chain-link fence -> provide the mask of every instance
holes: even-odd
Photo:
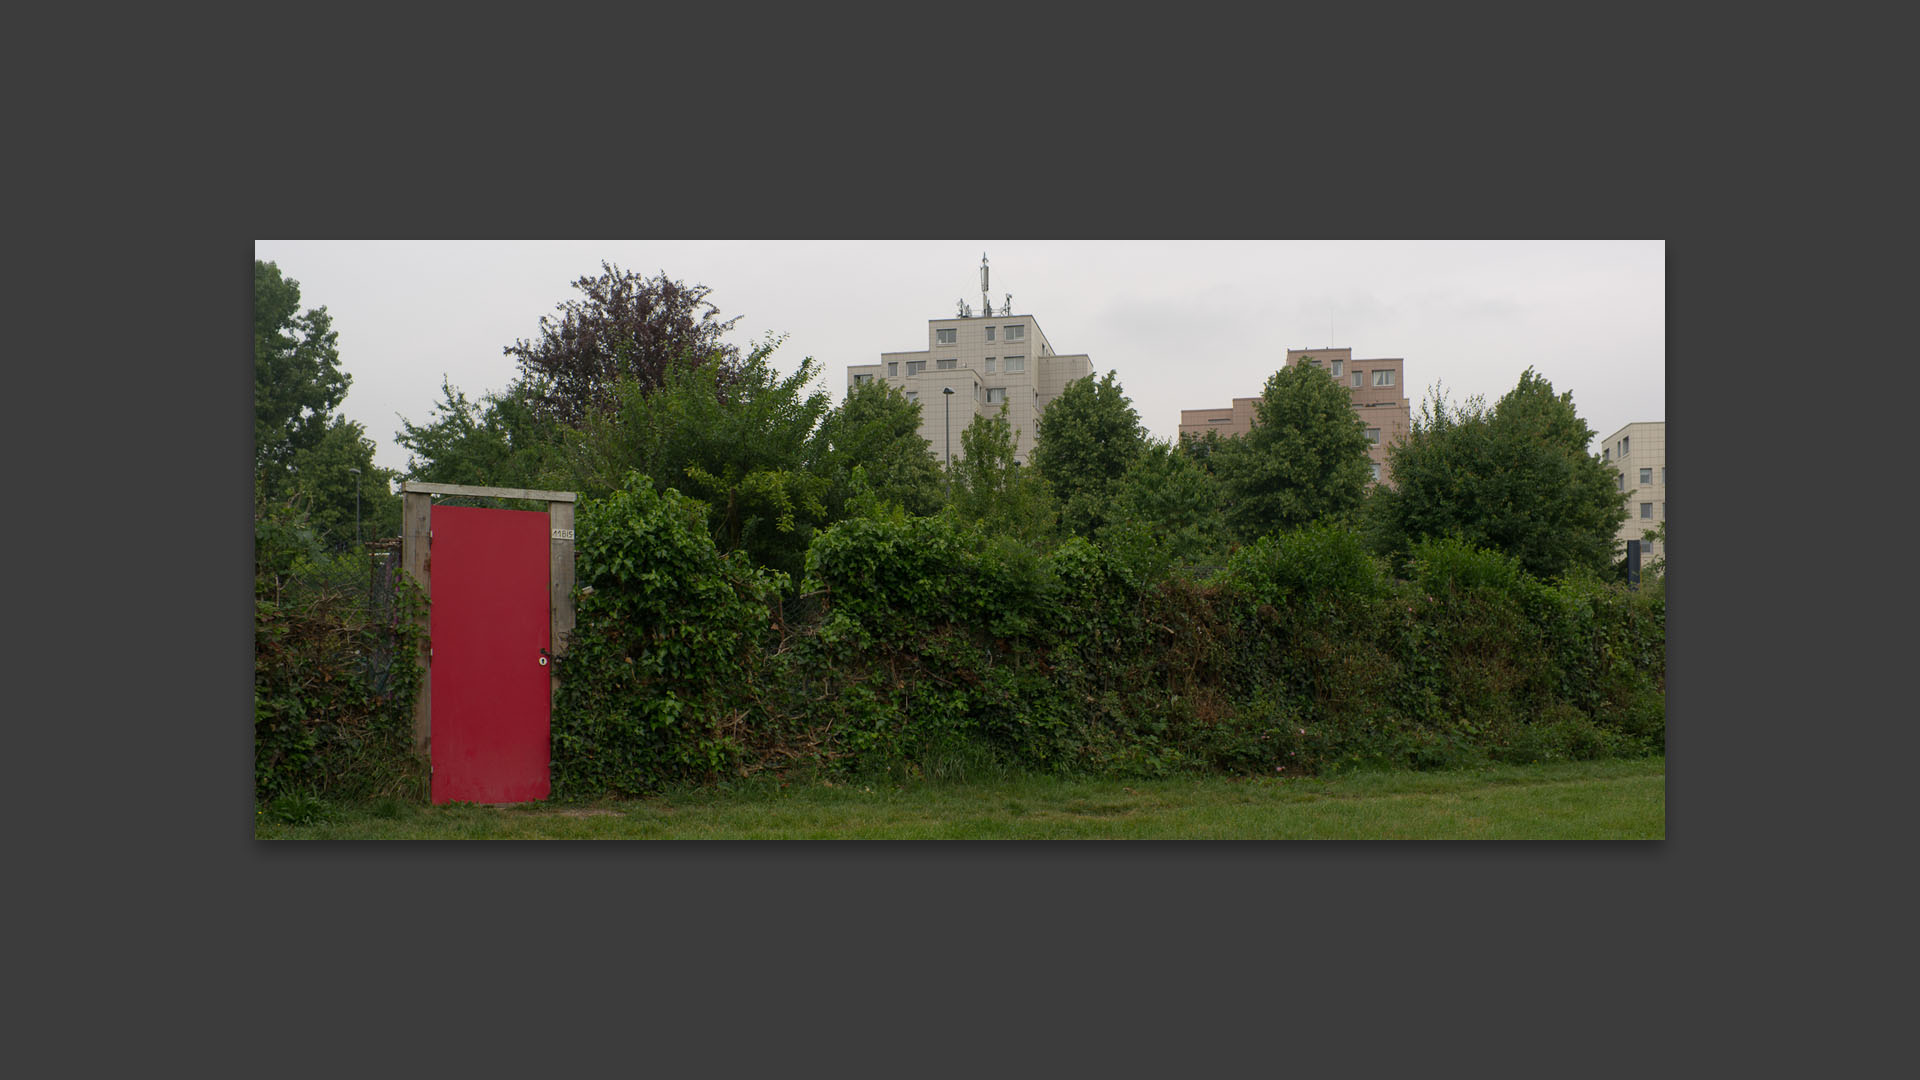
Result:
[[[268,584],[276,600],[296,603],[309,610],[333,612],[342,625],[363,627],[359,669],[370,692],[382,696],[389,690],[395,662],[412,662],[412,657],[398,657],[395,642],[401,616],[398,601],[400,583],[405,573],[402,563],[402,539],[394,536],[326,552],[323,557],[298,559]]]

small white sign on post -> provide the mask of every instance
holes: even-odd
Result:
[[[551,533],[551,539],[556,540],[566,540],[570,541],[574,539],[574,531],[569,528],[567,529],[553,529]]]

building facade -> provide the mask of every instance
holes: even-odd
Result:
[[[1404,438],[1410,429],[1411,406],[1405,394],[1404,358],[1354,359],[1350,347],[1318,349],[1287,349],[1286,364],[1312,364],[1325,370],[1351,393],[1354,414],[1367,425],[1368,450],[1376,483],[1386,481],[1387,446]],[[1210,430],[1228,436],[1248,433],[1254,425],[1256,397],[1234,398],[1229,408],[1182,409],[1179,431],[1183,439],[1189,435],[1200,437]]]
[[[1666,425],[1664,421],[1629,423],[1603,440],[1601,446],[1602,459],[1616,470],[1616,486],[1629,514],[1617,532],[1623,555],[1625,540],[1645,539],[1645,534],[1665,521],[1666,453]],[[1643,544],[1642,565],[1653,558],[1665,556],[1665,543],[1648,541]]]
[[[920,434],[927,439],[937,462],[963,458],[960,435],[976,416],[996,412],[1005,404],[1010,425],[1016,430],[1016,460],[1023,465],[1031,460],[1036,420],[1073,380],[1091,375],[1092,365],[1086,354],[1057,354],[1032,315],[999,314],[929,320],[927,350],[883,353],[878,363],[848,366],[848,389],[873,380],[884,380],[921,405]]]

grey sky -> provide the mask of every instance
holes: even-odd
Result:
[[[771,332],[788,335],[774,361],[789,373],[809,354],[823,364],[822,385],[841,401],[849,364],[877,362],[881,352],[927,348],[927,319],[951,317],[962,298],[979,310],[979,262],[987,254],[995,309],[1010,291],[1016,313],[1034,315],[1058,353],[1088,353],[1097,375],[1112,369],[1154,437],[1173,439],[1182,408],[1225,407],[1234,396],[1255,396],[1291,347],[1352,346],[1355,357],[1404,357],[1408,397],[1416,403],[1438,381],[1454,401],[1478,393],[1493,401],[1530,365],[1572,399],[1598,439],[1632,421],[1665,420],[1665,241],[413,241],[260,241],[255,253],[300,283],[303,307],[326,306],[333,317],[343,367],[354,378],[342,412],[365,426],[381,466],[404,469],[407,453],[392,440],[403,416],[419,424],[429,420],[444,376],[471,398],[507,386],[516,372],[503,347],[537,335],[540,318],[574,295],[572,280],[599,273],[601,262],[708,286],[722,317],[742,316],[731,339],[744,348]]]

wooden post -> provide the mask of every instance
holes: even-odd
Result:
[[[403,564],[429,606],[431,601],[430,554],[431,497],[430,493],[403,490]],[[414,748],[417,755],[429,757],[431,704],[430,613],[424,609],[415,616],[420,635],[417,657],[421,680],[414,711]]]
[[[551,530],[550,557],[551,650],[555,656],[563,655],[575,622],[573,591],[575,581],[574,502],[551,501],[547,504]],[[552,683],[553,692],[557,695],[558,681],[557,674]]]

